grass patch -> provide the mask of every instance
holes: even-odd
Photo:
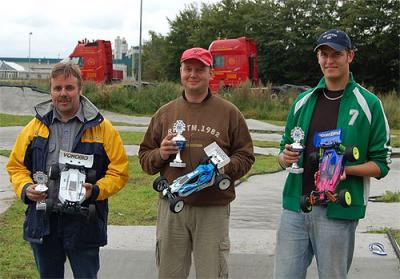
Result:
[[[0,127],[13,126],[24,126],[30,122],[33,118],[33,116],[27,116],[13,115],[0,113]]]
[[[272,125],[280,126],[284,127],[286,124],[286,120],[260,120],[269,124],[274,124]]]
[[[0,258],[0,278],[39,278],[38,274],[36,270],[36,266],[34,260],[29,243],[23,240],[22,235],[22,226],[24,218],[25,205],[19,201],[12,204],[12,205],[4,214],[0,215],[0,254],[2,255]]]
[[[0,156],[4,156],[9,157],[11,152],[11,150],[0,149]]]
[[[276,172],[281,170],[281,168],[278,163],[277,158],[276,156],[270,155],[257,155],[259,154],[255,155],[256,160],[249,172],[241,179],[245,179],[253,175],[271,173]]]
[[[126,126],[141,127],[146,127],[149,125],[141,124],[129,123],[123,122],[119,122],[115,121],[117,122],[112,121],[113,126]]]
[[[123,142],[126,145],[139,145],[142,141],[145,133],[143,132],[126,132],[122,131],[120,132],[119,132]]]
[[[392,228],[385,227],[385,228],[377,230],[370,230],[366,233],[368,233],[385,234],[389,232],[393,235],[398,245],[400,244],[400,230],[390,229]]]
[[[391,146],[394,147],[400,147],[400,130],[398,129],[391,129],[390,134],[391,132]]]
[[[253,140],[253,145],[258,147],[267,148],[279,148],[279,142],[275,141],[265,141],[257,140]]]
[[[153,190],[152,185],[153,181],[157,175],[151,176],[143,172],[140,166],[139,161],[137,156],[129,156],[129,178],[128,182],[122,190],[109,199],[109,224],[118,225],[154,225],[156,221],[156,209],[158,194]]]
[[[393,203],[394,202],[400,202],[400,192],[385,191],[385,194],[376,198],[376,201],[379,202]]]

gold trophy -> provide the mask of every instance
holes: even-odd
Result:
[[[300,154],[304,151],[304,146],[299,142],[304,139],[304,131],[300,128],[302,127],[294,127],[291,131],[291,136],[295,142],[291,144],[291,151],[297,152]],[[289,173],[298,174],[303,173],[304,169],[299,167],[295,161],[291,166],[286,168],[286,169]]]
[[[178,148],[178,152],[175,158],[170,164],[171,167],[175,167],[182,168],[186,167],[186,163],[183,162],[181,158],[180,153],[184,148],[186,143],[186,139],[185,138],[182,134],[185,130],[186,126],[184,122],[182,120],[178,120],[174,123],[173,130],[177,135],[171,139],[177,144]]]

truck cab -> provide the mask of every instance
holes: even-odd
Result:
[[[214,74],[212,79],[210,80],[209,85],[212,92],[215,93],[222,87],[228,88],[237,86],[244,82],[249,81],[254,85],[258,85],[259,80],[258,75],[258,70],[257,55],[256,42],[252,39],[244,37],[233,39],[219,39],[214,41],[210,44],[209,49],[213,57]]]
[[[114,80],[122,80],[122,71],[113,70],[112,57],[112,50],[110,41],[102,40],[90,41],[86,40],[78,41],[77,45],[69,57],[73,62],[79,65],[81,71],[82,77],[85,81],[89,80],[93,81],[97,83],[110,82]]]

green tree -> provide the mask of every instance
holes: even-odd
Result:
[[[167,45],[167,41],[165,37],[152,31],[149,32],[150,40],[144,43],[143,50],[143,76],[144,80],[161,81],[165,80],[167,76],[167,69],[165,63],[167,56],[167,51],[166,53]]]
[[[269,82],[280,84],[286,83],[315,85],[322,75],[313,50],[317,38],[322,32],[332,28],[339,28],[349,34],[358,50],[355,61],[351,67],[358,81],[363,82],[367,86],[374,86],[379,90],[389,91],[394,88],[399,89],[399,22],[400,0],[348,0],[344,1],[330,0],[223,0],[213,4],[201,4],[201,8],[193,4],[188,5],[173,19],[168,19],[171,31],[164,37],[158,34],[151,38],[155,43],[149,42],[148,52],[154,55],[148,56],[149,77],[154,76],[155,79],[179,80],[179,59],[182,52],[187,48],[196,46],[208,48],[211,42],[217,38],[232,38],[246,36],[256,40],[258,52],[259,76],[264,83]],[[163,66],[150,57],[161,57]],[[155,45],[161,44],[160,48]]]
[[[368,86],[374,86],[379,90],[388,91],[396,88],[399,93],[399,35],[400,25],[399,21],[400,5],[400,1],[396,0],[349,0],[345,1],[340,11],[343,16],[343,27],[349,34],[357,50],[354,62],[352,68],[358,80]]]

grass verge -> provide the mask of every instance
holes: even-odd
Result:
[[[9,156],[11,152],[10,150],[0,149],[0,155],[3,156],[9,157]]]
[[[371,230],[366,233],[370,233],[384,234],[388,233],[390,231],[391,233],[394,237],[398,245],[400,245],[400,230],[396,230],[391,228],[385,227],[385,228],[377,230]]]
[[[121,131],[119,132],[123,142],[126,145],[139,145],[142,141],[144,136],[144,132],[127,132]]]
[[[19,116],[7,114],[0,113],[0,127],[15,126],[25,126],[31,119],[32,121],[33,116],[23,116],[19,115]]]
[[[384,195],[377,197],[376,200],[378,202],[392,203],[393,202],[400,202],[400,193],[399,191],[395,192],[389,191],[385,191]]]

